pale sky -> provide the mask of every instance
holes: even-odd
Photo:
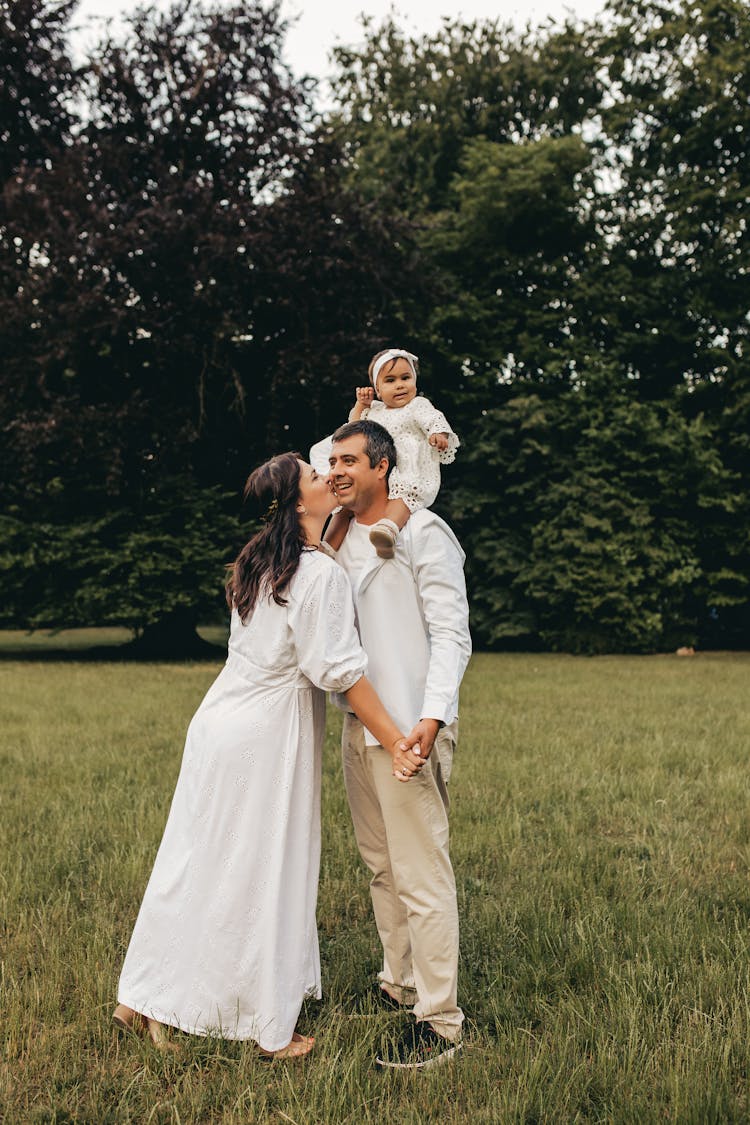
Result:
[[[296,75],[310,74],[323,79],[329,70],[328,53],[335,44],[350,45],[362,41],[362,31],[359,16],[364,13],[379,22],[395,7],[389,0],[282,0],[282,14],[286,19],[297,19],[287,37],[286,56]],[[537,25],[550,18],[560,21],[568,14],[583,19],[591,19],[603,9],[603,0],[504,0],[400,0],[395,6],[397,21],[407,32],[418,35],[437,31],[444,16],[459,17],[468,21],[482,19],[512,22],[521,28],[528,22]],[[94,29],[99,21],[114,20],[137,7],[137,0],[80,0],[75,22],[96,21],[83,37],[87,41],[97,37]]]

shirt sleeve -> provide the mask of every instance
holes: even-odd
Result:
[[[450,722],[455,718],[455,701],[471,652],[468,605],[463,567],[463,555],[453,538],[436,522],[420,530],[414,571],[430,645],[429,663],[420,717]]]
[[[321,557],[310,570],[311,574],[302,576],[289,602],[288,619],[293,638],[300,670],[318,687],[326,691],[345,693],[367,672],[367,659],[360,643],[356,628],[351,586],[343,569],[337,563]]]
[[[414,419],[428,437],[432,434],[437,433],[447,434],[448,440],[447,448],[438,452],[440,464],[450,464],[455,460],[456,452],[460,444],[458,437],[452,430],[444,414],[435,408],[429,400],[423,396],[418,396],[414,400]]]

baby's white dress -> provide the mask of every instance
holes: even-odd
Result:
[[[260,599],[245,624],[233,612],[227,662],[200,705],[189,726],[182,764],[168,820],[122,969],[117,999],[136,1011],[190,1033],[256,1040],[265,1049],[274,1051],[290,1043],[304,996],[321,996],[319,951],[315,916],[320,853],[320,799],[322,746],[325,729],[325,691],[347,692],[366,671],[366,658],[356,633],[351,587],[343,569],[319,552],[305,551],[286,593],[288,604],[280,607],[269,598]]]
[[[401,499],[411,512],[428,507],[434,502],[440,487],[440,465],[453,463],[460,442],[449,425],[443,413],[436,409],[426,397],[417,395],[405,407],[391,408],[376,399],[361,415],[383,425],[393,437],[397,452],[397,464],[389,477],[389,499]],[[428,436],[435,433],[448,433],[448,448],[442,452],[428,443]]]

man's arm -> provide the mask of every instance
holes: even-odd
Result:
[[[454,719],[455,699],[471,653],[471,642],[468,623],[468,606],[463,568],[463,555],[455,539],[445,525],[432,518],[426,526],[412,528],[412,555],[413,571],[429,641],[430,655],[420,719],[408,736],[407,743],[420,742],[422,758],[428,756],[441,725]]]

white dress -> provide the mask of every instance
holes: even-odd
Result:
[[[460,441],[451,429],[443,413],[437,410],[425,396],[416,396],[404,407],[390,408],[377,399],[362,413],[362,417],[380,423],[392,436],[396,446],[397,463],[389,478],[389,499],[401,499],[411,512],[428,507],[434,502],[440,487],[440,465],[453,463]],[[429,444],[428,437],[435,433],[448,433],[448,448],[442,452]]]
[[[123,966],[117,1000],[143,1014],[190,1033],[256,1040],[265,1050],[276,1050],[290,1043],[304,996],[321,996],[319,953],[315,914],[320,853],[320,779],[326,691],[348,691],[366,671],[366,659],[356,633],[350,584],[343,569],[319,552],[305,551],[287,592],[288,606],[280,607],[270,599],[260,599],[245,626],[233,612],[227,662],[190,722],[180,773],[164,833]]]

